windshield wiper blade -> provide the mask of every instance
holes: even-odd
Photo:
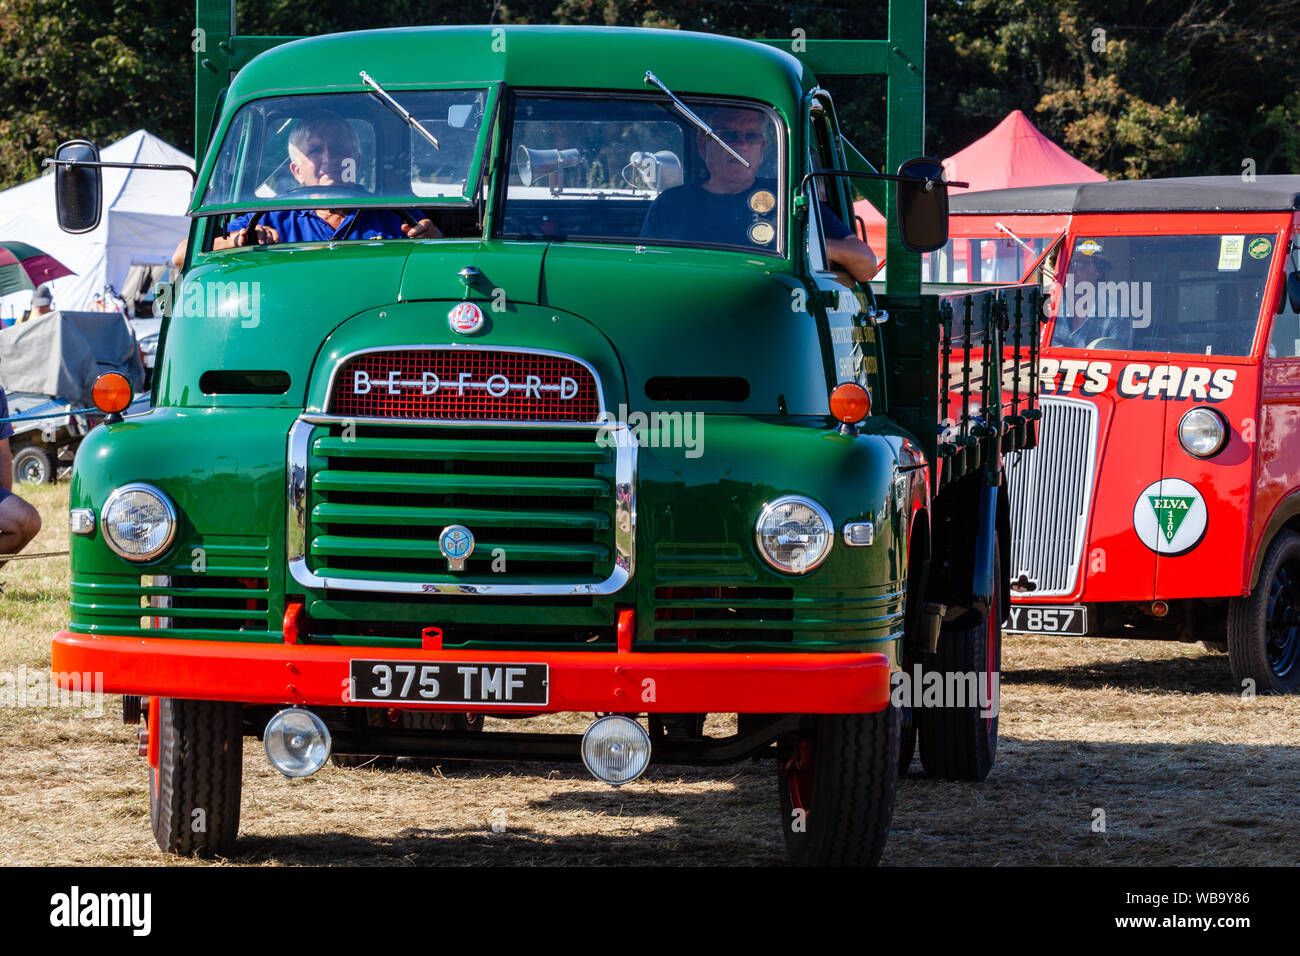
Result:
[[[673,102],[676,108],[695,126],[725,150],[745,167],[750,168],[751,164],[741,156],[718,136],[711,127],[692,111],[650,71],[647,69],[644,82],[658,86]]]
[[[432,133],[411,114],[400,105],[371,77],[363,70],[359,74],[363,83],[371,87],[378,98],[408,124],[408,126],[422,134],[435,149],[441,149],[438,141]]]

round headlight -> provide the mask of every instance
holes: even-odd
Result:
[[[813,500],[797,496],[786,496],[767,504],[757,519],[755,531],[758,550],[769,564],[780,571],[799,574],[810,572],[822,563],[830,551],[833,540],[833,526],[828,513]]]
[[[120,556],[133,561],[148,561],[160,556],[171,545],[176,529],[176,512],[170,501],[161,491],[146,484],[137,483],[123,486],[110,495],[101,513],[101,527],[109,547]]]
[[[1179,440],[1185,450],[1194,457],[1205,458],[1218,453],[1224,446],[1227,435],[1225,424],[1221,416],[1213,410],[1205,407],[1197,407],[1188,411],[1181,419],[1178,429]]]

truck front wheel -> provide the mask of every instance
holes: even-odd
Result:
[[[158,713],[149,712],[149,720],[159,720],[158,768],[150,770],[150,811],[153,834],[160,848],[167,853],[202,856],[229,855],[238,832],[242,775],[242,707],[239,703],[161,699]]]
[[[875,714],[815,716],[812,732],[781,747],[778,778],[783,828],[791,861],[798,866],[875,866],[883,851],[892,813],[897,782],[900,739],[900,712],[895,706],[888,706]]]
[[[1255,693],[1277,694],[1297,692],[1300,688],[1300,535],[1286,529],[1277,535],[1266,552],[1255,589],[1247,597],[1233,599],[1230,604],[1227,630],[1229,661],[1233,677],[1240,689],[1248,680]]]

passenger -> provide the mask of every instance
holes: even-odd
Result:
[[[9,439],[14,433],[13,425],[7,421],[0,421],[0,566],[7,562],[7,556],[15,554],[27,545],[40,531],[41,519],[37,509],[12,492],[13,474],[13,462]],[[0,420],[7,419],[10,414],[4,389],[0,387]]]
[[[213,249],[268,243],[330,240],[344,233],[351,239],[438,237],[442,235],[428,218],[420,218],[413,227],[392,209],[318,209],[269,211],[258,220],[255,237],[246,236],[247,226],[253,214],[240,215],[227,225],[227,236],[214,238]],[[360,146],[355,130],[340,116],[327,110],[297,120],[288,142],[289,169],[301,187],[357,188],[357,174],[360,168]]]
[[[776,209],[776,180],[756,178],[767,144],[768,119],[759,111],[740,108],[718,108],[705,117],[718,136],[750,164],[746,167],[704,133],[697,134],[697,147],[709,174],[705,181],[683,185],[665,191],[652,204],[640,234],[642,238],[653,239],[717,241],[735,245],[765,245],[775,239],[775,226],[765,217]],[[872,250],[848,229],[823,202],[821,208],[827,255],[833,267],[860,282],[868,281],[879,269]]]

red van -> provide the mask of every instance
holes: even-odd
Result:
[[[1263,693],[1300,691],[1300,276],[1295,252],[1300,231],[1300,175],[1123,181],[992,191],[965,197],[963,214],[1001,217],[1012,231],[1026,215],[1063,217],[1064,229],[1028,271],[1051,290],[1040,363],[1042,421],[1038,448],[1008,459],[1013,521],[1009,631],[1197,641],[1228,654],[1233,676],[1244,689]]]

